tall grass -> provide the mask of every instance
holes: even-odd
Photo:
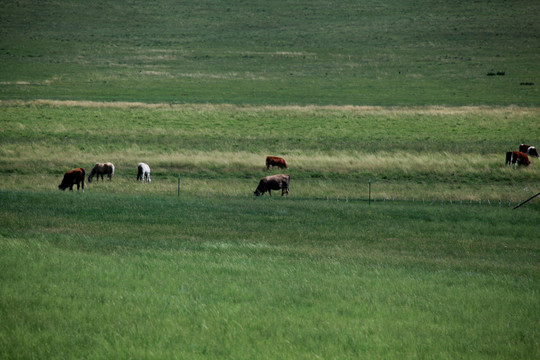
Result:
[[[120,358],[135,357],[302,358],[415,357],[536,358],[540,350],[536,321],[539,310],[536,294],[538,290],[537,242],[534,237],[538,215],[537,207],[518,214],[498,207],[470,207],[466,209],[446,206],[418,207],[411,204],[377,204],[333,202],[310,200],[185,196],[179,199],[152,196],[97,194],[79,194],[1,191],[0,242],[1,289],[0,304],[0,352],[3,358],[33,357],[60,358],[65,357]]]

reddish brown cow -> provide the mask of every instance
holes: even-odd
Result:
[[[528,166],[530,163],[528,156],[525,153],[516,151],[511,151],[513,152],[507,152],[506,155],[506,159],[505,166],[514,164],[515,169],[517,165],[521,165]]]
[[[539,157],[539,155],[535,147],[533,146],[528,145],[524,144],[520,144],[519,149],[519,151],[528,155],[529,156],[533,156],[537,158]]]
[[[85,183],[85,170],[82,168],[76,168],[66,172],[61,183],[58,187],[58,189],[64,191],[67,187],[71,192],[73,189],[73,185],[77,184],[77,190],[79,190],[81,181],[82,183],[82,190],[84,193]]]
[[[280,174],[278,175],[273,175],[265,177],[261,179],[257,188],[254,192],[254,195],[257,196],[263,195],[267,190],[271,197],[271,190],[277,190],[282,189],[282,196],[289,193],[290,176],[287,174]]]
[[[288,168],[286,163],[284,159],[280,157],[272,156],[267,156],[266,159],[266,166],[268,170],[270,167],[271,166],[277,166],[281,169],[286,168]]]

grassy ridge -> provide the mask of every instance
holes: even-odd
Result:
[[[288,199],[250,199],[185,197],[178,199],[107,195],[85,193],[74,201],[71,194],[26,193],[1,191],[1,274],[0,323],[2,357],[138,357],[242,358],[383,357],[392,358],[434,356],[451,359],[465,355],[477,358],[535,358],[539,355],[536,294],[538,290],[538,245],[534,235],[539,211],[511,212],[504,208],[474,207],[417,207],[410,204],[389,206]],[[515,215],[523,225],[515,228]]]
[[[133,1],[127,4],[106,0],[95,3],[77,0],[66,4],[62,1],[37,2],[33,1],[3,2],[0,7],[0,99],[49,99],[194,103],[275,104],[295,104],[442,105],[515,104],[538,106],[539,67],[537,57],[539,4],[529,1],[451,2],[435,0],[418,2],[392,1],[381,4],[368,1],[341,1],[330,6],[326,1],[312,1],[304,5],[285,0],[262,4],[251,1],[233,4],[228,1],[155,2]],[[503,72],[504,76],[486,76]]]

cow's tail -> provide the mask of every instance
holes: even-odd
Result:
[[[85,171],[82,167],[81,169],[82,173],[82,190],[84,193],[85,185]]]

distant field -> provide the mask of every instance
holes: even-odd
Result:
[[[0,99],[45,99],[187,103],[220,103],[265,105],[306,104],[407,106],[412,105],[539,105],[540,68],[538,59],[540,2],[526,0],[506,1],[406,1],[396,0],[381,2],[349,0],[330,3],[318,0],[301,3],[286,0],[269,2],[191,1],[98,1],[41,1],[24,0],[0,2]]]

